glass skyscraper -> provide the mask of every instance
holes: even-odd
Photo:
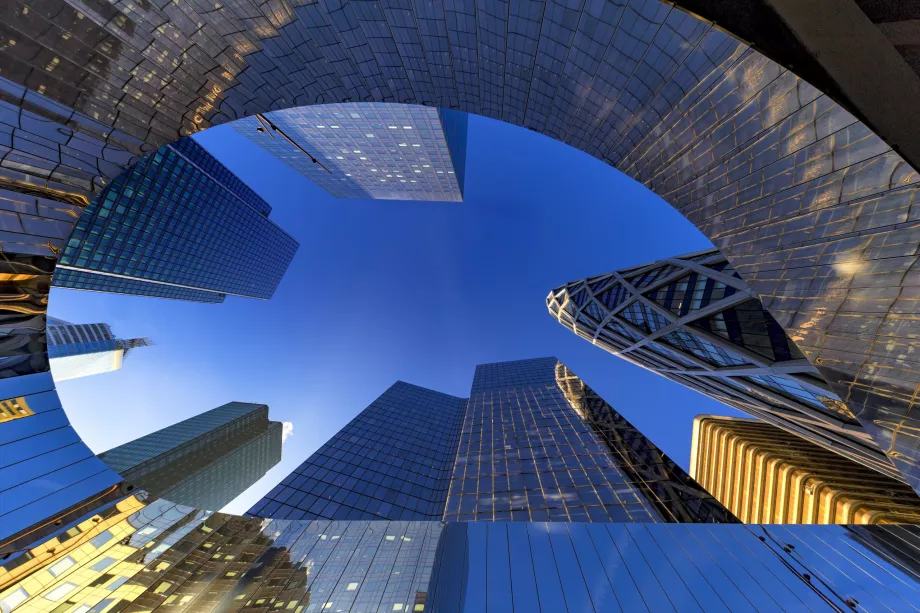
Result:
[[[59,381],[108,372],[120,369],[124,360],[132,349],[151,345],[151,340],[146,338],[119,339],[113,334],[109,325],[104,323],[84,324],[74,324],[53,318],[47,318],[47,336],[49,361],[55,380]]]
[[[439,201],[463,201],[467,130],[467,114],[458,111],[440,110],[431,107],[385,103],[337,103],[296,108],[268,113],[262,117],[250,117],[232,122],[234,129],[336,197]]]
[[[268,420],[268,406],[258,404],[231,402],[99,454],[99,458],[124,478],[127,483],[180,504],[207,509],[220,509],[235,498],[281,460],[282,424]]]
[[[271,207],[191,138],[184,138],[151,154],[109,184],[89,206],[77,222],[53,275],[53,284],[59,287],[206,302],[221,302],[226,295],[270,299],[297,250],[297,242],[267,218]]]
[[[736,518],[554,357],[477,366],[470,399],[461,399],[400,382],[395,384],[249,510],[250,515],[283,519],[443,519],[449,521],[733,522]]]
[[[581,337],[611,353],[847,457],[895,479],[903,480],[903,476],[860,425],[853,413],[805,357],[718,250],[707,250],[580,280],[552,290],[546,300],[549,312],[558,322]]]

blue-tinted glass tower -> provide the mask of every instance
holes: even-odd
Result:
[[[221,302],[226,295],[270,299],[297,250],[297,242],[268,219],[270,206],[191,138],[184,138],[146,157],[107,186],[81,216],[59,260],[52,284],[59,287],[206,302]]]
[[[282,423],[268,420],[268,406],[253,403],[231,402],[156,431],[99,454],[108,466],[120,474],[128,483],[177,503],[217,511],[230,502],[260,478],[281,459]]]
[[[357,198],[441,201],[463,201],[467,132],[467,113],[422,106],[386,103],[336,103],[295,108],[235,121],[231,124],[234,129],[337,198]]]
[[[733,515],[554,357],[477,366],[470,398],[461,399],[400,382],[390,388],[253,507],[248,515],[283,519],[401,519],[442,519],[448,521],[672,522],[735,522]]]

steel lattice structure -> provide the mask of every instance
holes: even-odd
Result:
[[[855,417],[764,308],[758,298],[717,250],[707,250],[572,282],[551,291],[547,298],[548,311],[563,325],[581,337],[611,353],[800,436],[894,478],[904,479],[861,427]]]

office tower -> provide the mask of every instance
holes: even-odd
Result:
[[[249,512],[266,517],[350,519],[435,520],[442,518],[467,400],[401,382],[393,385],[296,469]]]
[[[108,324],[75,324],[49,317],[47,321],[47,335],[49,360],[56,381],[60,381],[118,370],[131,350],[135,348],[148,346],[152,343],[149,338],[117,339]]]
[[[550,314],[577,335],[615,355],[768,422],[895,479],[904,479],[858,421],[849,407],[839,398],[719,252],[712,249],[576,281],[552,290],[546,299]]]
[[[191,138],[185,138],[152,153],[107,185],[80,217],[62,253],[52,281],[58,287],[206,302],[221,302],[226,295],[270,299],[299,246],[295,240],[269,220],[270,206]]]
[[[362,103],[316,105],[273,112],[260,117],[251,117],[233,122],[233,128],[337,198],[355,198],[442,201],[463,201],[467,131],[467,115],[458,111],[440,110],[431,107],[386,103]]]
[[[395,384],[249,510],[248,515],[281,519],[377,520],[524,521],[729,522],[738,520],[554,357],[477,366],[469,399],[457,398],[401,382]]]
[[[920,523],[920,499],[910,487],[762,421],[711,415],[700,415],[694,419],[690,475],[745,523],[817,523],[821,524]]]
[[[261,477],[281,459],[282,423],[268,420],[268,406],[237,402],[231,402],[98,454],[102,460],[132,485],[177,503],[216,511],[230,502]]]

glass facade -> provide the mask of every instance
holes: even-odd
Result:
[[[281,519],[330,519],[343,520],[366,519],[441,519],[459,438],[466,400],[398,381],[356,417],[248,511],[248,515]]]
[[[301,107],[265,114],[265,120],[253,117],[232,122],[234,129],[336,197],[436,201],[462,201],[465,168],[467,115],[456,111],[440,111],[431,107],[384,103],[342,103]]]
[[[589,521],[594,522],[735,521],[733,516],[554,357],[477,366],[465,418],[444,517],[450,521]]]
[[[551,315],[578,335],[609,352],[755,416],[893,478],[904,479],[860,424],[849,407],[840,399],[718,251],[704,251],[572,282],[551,291],[546,300]]]
[[[529,521],[730,522],[738,520],[583,383],[554,357],[477,366],[470,399],[461,399],[400,382],[395,384],[249,510],[248,515],[278,519],[443,519],[449,521]]]
[[[609,523],[494,522],[267,520],[207,512],[138,494],[104,504],[0,562],[0,608],[9,613],[90,613],[166,611],[198,612],[387,613],[609,613],[701,611],[915,611],[920,598],[920,569],[917,565],[919,530],[913,526],[836,526],[664,525]]]
[[[915,407],[920,359],[916,350],[916,269],[920,260],[913,223],[920,190],[915,154],[902,145],[897,152],[888,144],[905,141],[902,130],[871,128],[846,109],[860,108],[859,117],[890,113],[874,87],[915,83],[913,78],[848,79],[873,93],[858,104],[821,69],[837,42],[910,55],[913,45],[888,46],[884,36],[821,38],[821,53],[812,53],[765,2],[743,11],[734,3],[708,2],[702,18],[678,4],[649,0],[545,6],[538,2],[460,5],[442,0],[401,5],[311,3],[246,12],[235,3],[183,4],[178,8],[135,2],[95,5],[88,18],[86,3],[73,0],[21,0],[5,12],[0,84],[0,184],[0,248],[6,253],[57,258],[83,204],[143,156],[179,138],[211,126],[288,107],[332,103],[398,103],[461,111],[511,123],[566,143],[623,172],[660,196],[722,250],[757,297],[851,410],[863,430],[910,484],[920,491],[920,418]],[[878,9],[859,23],[872,31],[871,21],[915,18]],[[913,99],[886,98],[913,110]],[[742,41],[759,41],[767,56]],[[840,62],[833,69],[847,73],[852,63]],[[920,126],[903,112],[904,127]],[[848,2],[864,7],[891,3]],[[885,26],[890,37],[901,30]]]
[[[282,423],[268,421],[268,406],[255,404],[232,402],[101,453],[98,457],[119,474],[130,484],[180,504],[215,510],[222,508],[260,478],[281,459]]]
[[[50,364],[56,380],[59,381],[108,372],[120,369],[123,361],[133,348],[151,345],[148,338],[116,339],[108,324],[73,324],[52,318],[48,318],[46,331]]]
[[[120,277],[98,274],[85,270],[68,269],[59,267],[55,269],[53,276],[54,287],[58,287],[98,292],[123,294],[208,303],[221,303],[226,299],[226,294],[222,293],[175,286],[167,283],[154,283],[134,278]]]
[[[268,205],[201,147],[188,138],[157,150],[110,183],[82,214],[61,256],[54,282],[63,287],[132,293],[136,289],[140,295],[218,302],[227,294],[264,299],[270,298],[298,248],[296,241],[267,219]],[[199,299],[205,293],[216,294],[212,299]]]

